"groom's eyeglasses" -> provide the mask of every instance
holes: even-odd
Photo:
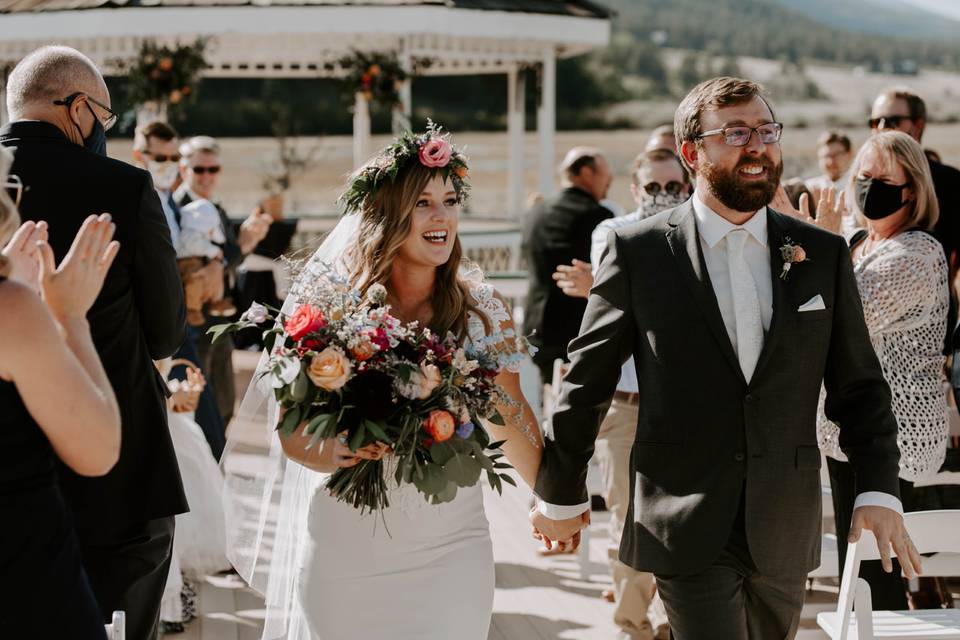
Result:
[[[18,176],[10,174],[7,178],[6,182],[2,185],[7,191],[14,203],[14,207],[19,207],[23,193],[26,189]]]
[[[779,142],[783,127],[782,123],[772,122],[757,127],[737,126],[725,127],[704,132],[697,137],[698,140],[706,137],[720,135],[726,145],[737,147],[746,146],[750,141],[755,131],[763,144],[774,144]]]

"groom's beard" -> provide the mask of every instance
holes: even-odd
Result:
[[[746,213],[752,213],[769,204],[773,198],[779,185],[783,169],[782,162],[776,165],[768,158],[764,156],[757,158],[744,158],[730,171],[725,171],[719,168],[702,153],[702,160],[698,170],[705,177],[714,196],[725,206],[733,210]],[[743,180],[739,175],[739,169],[745,165],[760,163],[767,171],[766,180]]]

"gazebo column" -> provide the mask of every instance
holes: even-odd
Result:
[[[522,214],[524,206],[524,150],[523,146],[525,130],[525,77],[518,65],[515,64],[509,68],[507,76],[508,84],[508,103],[507,114],[508,136],[508,173],[507,196],[507,210],[509,217],[517,219]]]
[[[552,194],[555,190],[555,138],[556,116],[556,51],[554,45],[548,45],[544,51],[541,74],[540,106],[538,112],[539,163],[539,192],[545,196]]]
[[[355,99],[353,123],[353,163],[355,169],[359,168],[362,164],[368,160],[370,154],[371,138],[371,122],[368,102],[361,92],[355,93]]]
[[[413,71],[412,58],[406,38],[402,38],[398,59],[401,66],[407,74],[407,79],[402,82],[399,89],[400,105],[392,112],[392,128],[394,135],[398,135],[407,130],[411,130],[412,116],[412,77]]]

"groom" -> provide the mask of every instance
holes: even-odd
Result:
[[[891,544],[910,576],[920,562],[904,528],[898,492],[897,425],[890,409],[890,394],[868,336],[850,258],[843,239],[767,208],[781,176],[780,127],[758,85],[738,78],[714,78],[695,87],[676,110],[675,128],[683,161],[696,173],[696,192],[686,204],[611,233],[578,337],[569,344],[571,362],[553,418],[553,439],[547,441],[535,491],[542,501],[530,519],[546,539],[567,540],[589,519],[585,478],[599,425],[616,387],[620,364],[633,355],[639,380],[639,415],[632,455],[631,504],[620,549],[622,562],[655,574],[676,640],[793,638],[799,623],[806,574],[820,562],[820,459],[814,421],[822,382],[826,389],[826,415],[841,427],[841,446],[855,469],[858,494],[851,536],[866,528],[874,530],[888,571]]]

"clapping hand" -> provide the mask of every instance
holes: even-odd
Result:
[[[552,277],[558,286],[567,296],[574,297],[587,298],[594,281],[591,264],[574,258],[571,265],[558,265]]]
[[[800,210],[793,207],[782,185],[778,189],[774,198],[770,204],[776,210],[836,234],[840,234],[842,217],[845,211],[844,195],[842,191],[838,194],[835,188],[831,187],[819,190],[819,195],[816,210],[816,219],[812,216],[809,204],[811,199],[807,193],[801,194],[799,202]]]
[[[891,555],[891,546],[898,559],[906,577],[910,579],[918,576],[922,571],[920,554],[911,540],[905,527],[903,517],[894,510],[880,506],[862,506],[854,511],[848,540],[851,544],[858,541],[864,528],[871,530],[875,536],[884,571],[890,574],[893,570]]]
[[[39,292],[40,286],[39,278],[40,266],[39,244],[48,242],[48,227],[45,221],[38,222],[29,221],[22,224],[2,250],[2,254],[7,260],[10,265],[10,272],[8,278]]]
[[[529,518],[533,527],[533,538],[543,542],[546,549],[551,550],[555,542],[559,551],[574,551],[579,547],[581,536],[581,530],[590,524],[590,511],[588,510],[578,516],[563,520],[553,520],[543,515],[535,505],[531,510]]]
[[[238,241],[241,251],[244,255],[251,253],[258,243],[265,238],[273,221],[273,217],[269,214],[262,211],[259,208],[249,215],[241,225],[238,236]]]
[[[186,379],[179,382],[175,385],[171,382],[171,386],[175,386],[170,398],[171,407],[174,412],[181,413],[196,411],[199,403],[199,399],[202,392],[206,385],[206,381],[204,376],[200,369],[195,367],[187,367],[186,372]]]
[[[69,251],[57,267],[51,246],[45,242],[39,242],[41,294],[49,309],[59,321],[85,317],[100,291],[107,273],[119,249],[119,242],[111,240],[116,229],[107,213],[98,216],[89,215],[79,230]]]

